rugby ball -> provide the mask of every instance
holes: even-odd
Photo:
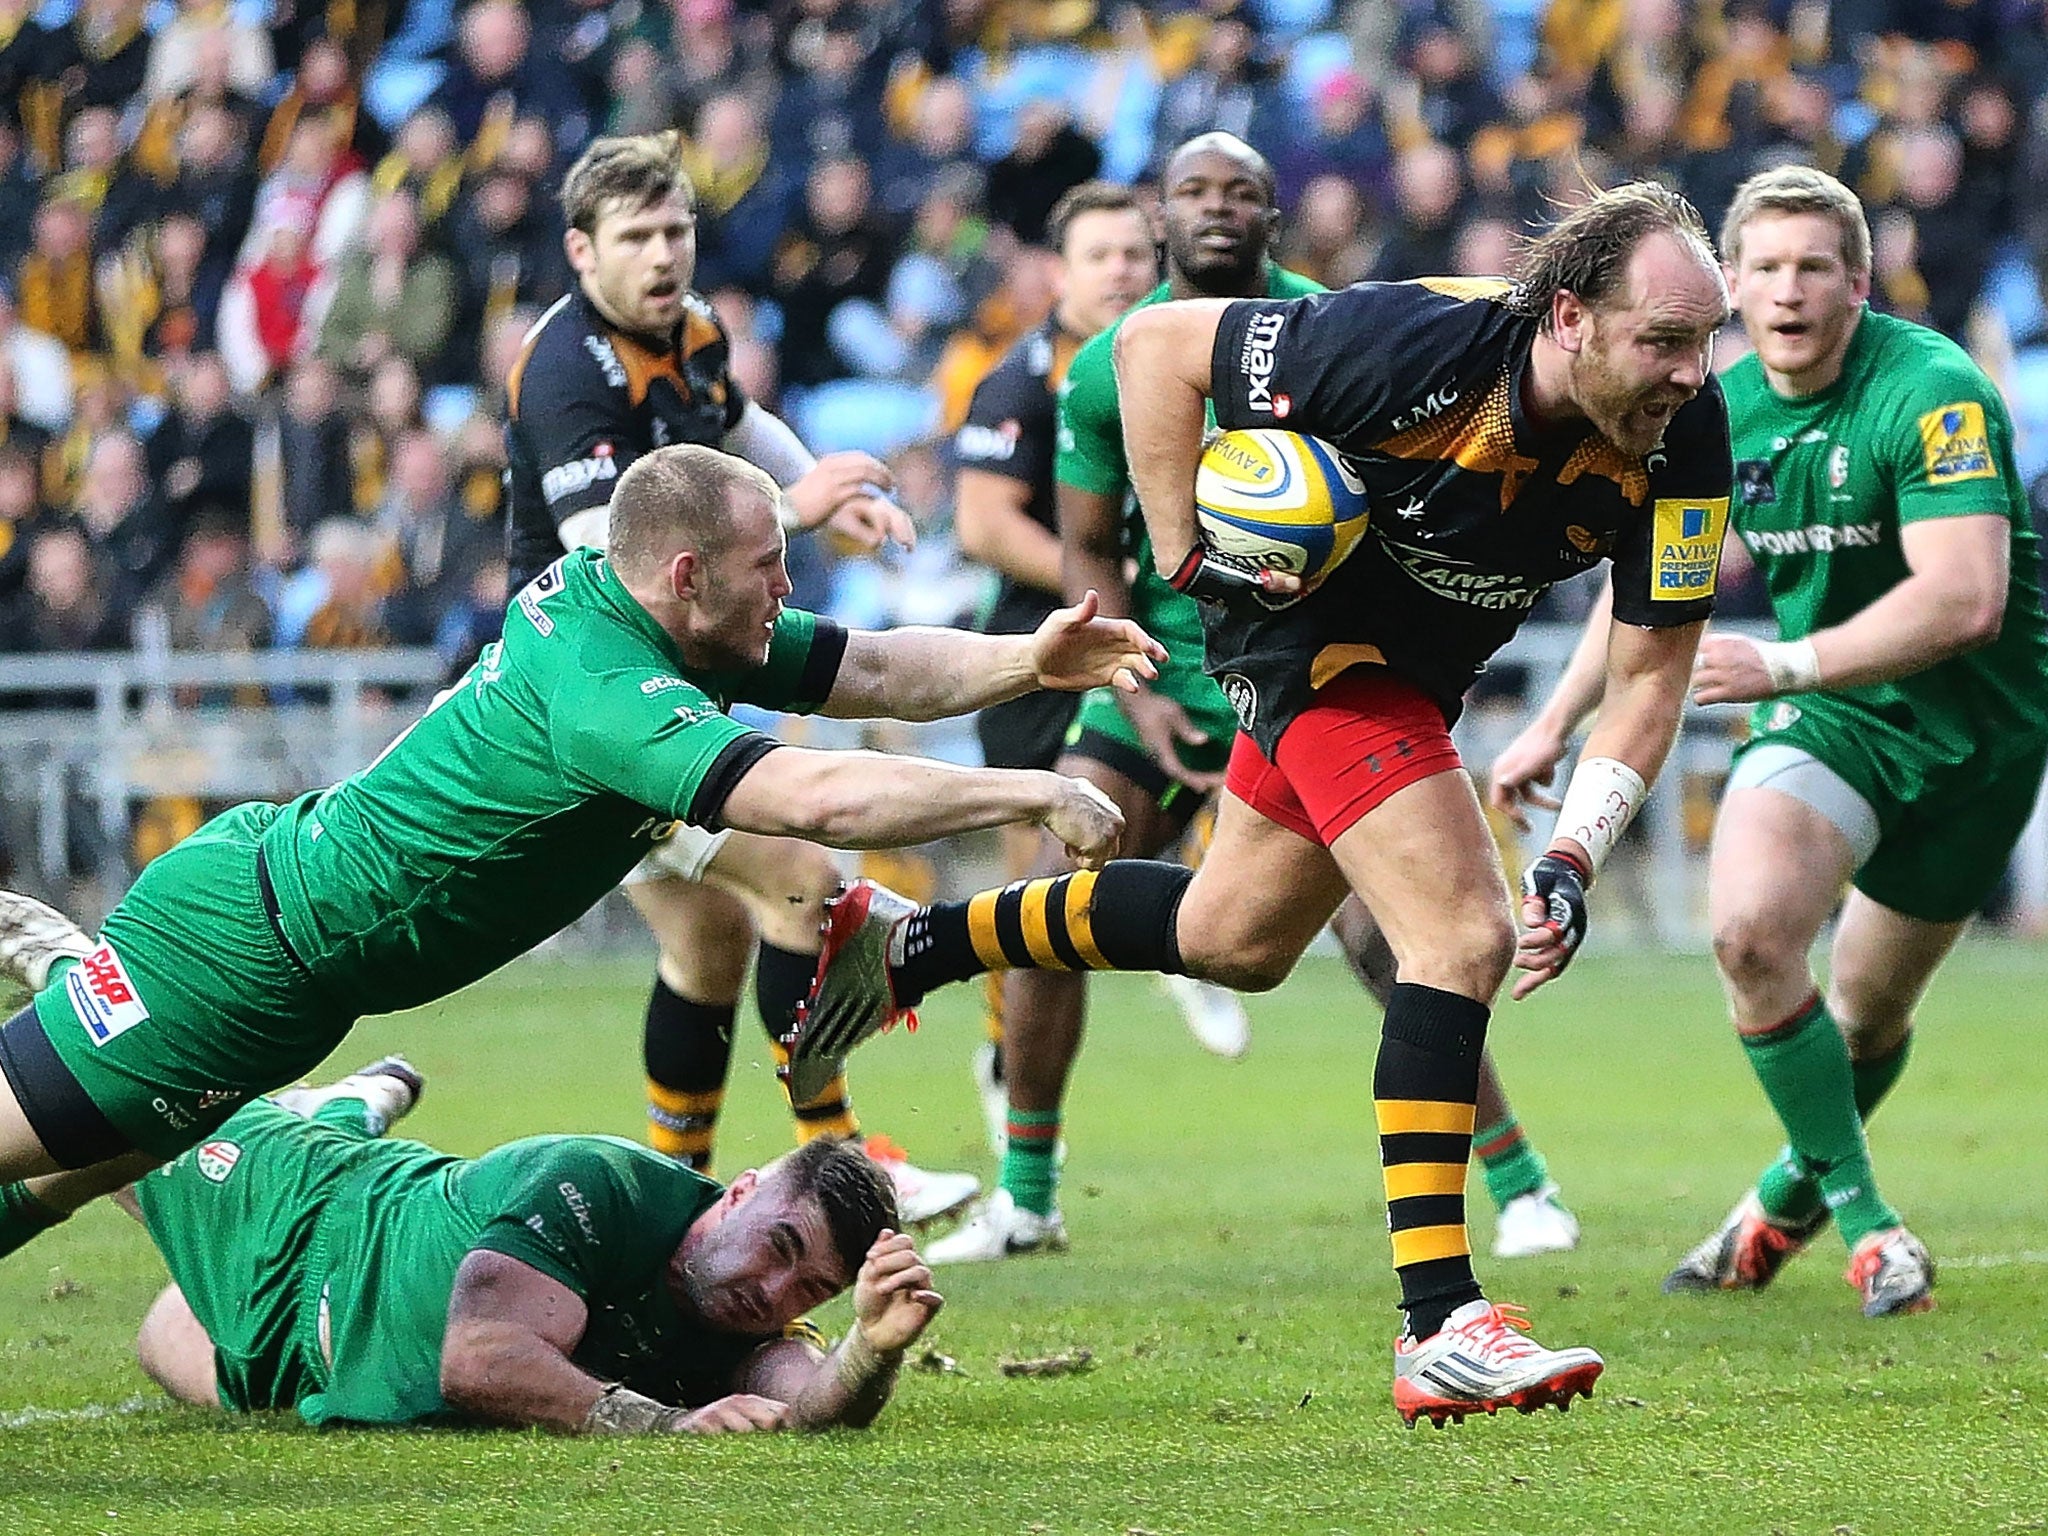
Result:
[[[1213,550],[1296,576],[1313,589],[1351,553],[1368,528],[1368,499],[1365,486],[1335,448],[1320,439],[1278,429],[1261,428],[1222,432],[1207,442],[1198,466],[1195,487],[1196,512],[1204,540]]]

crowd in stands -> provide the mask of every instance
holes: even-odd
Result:
[[[1044,219],[1060,192],[1091,175],[1140,182],[1175,142],[1210,126],[1241,133],[1273,160],[1286,221],[1280,259],[1325,283],[1507,268],[1519,232],[1592,182],[1646,174],[1673,180],[1715,221],[1736,183],[1763,164],[1792,157],[1838,172],[1869,200],[1876,239],[1875,303],[1963,338],[2012,390],[2034,466],[2048,460],[2047,202],[2022,190],[2048,178],[2048,6],[2030,0],[550,0],[0,0],[0,652],[124,647],[142,609],[161,611],[175,646],[439,645],[454,664],[491,633],[503,604],[501,395],[523,332],[569,282],[553,186],[592,135],[678,126],[699,196],[698,280],[732,333],[735,374],[821,451],[856,446],[889,455],[934,535],[913,568],[807,565],[805,599],[868,621],[971,601],[971,580],[947,581],[945,439],[980,375],[1052,302]]]

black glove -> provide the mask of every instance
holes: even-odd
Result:
[[[1266,585],[1266,569],[1240,557],[1217,551],[1198,541],[1167,582],[1174,590],[1202,601],[1214,602],[1235,608],[1254,604],[1265,611],[1282,607],[1297,599],[1300,594],[1273,594]]]
[[[1561,972],[1584,941],[1589,926],[1585,889],[1591,873],[1577,858],[1553,848],[1529,864],[1523,875],[1522,888],[1525,897],[1535,897],[1545,904],[1548,925],[1557,933],[1565,951],[1565,958],[1556,969]]]

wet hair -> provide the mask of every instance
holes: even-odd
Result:
[[[1683,195],[1653,181],[1637,181],[1599,191],[1528,241],[1522,256],[1519,280],[1509,303],[1520,312],[1538,317],[1547,329],[1556,294],[1567,290],[1591,308],[1600,309],[1616,298],[1625,280],[1628,263],[1644,238],[1665,232],[1696,244],[1703,261],[1713,265],[1713,248],[1701,215]]]
[[[1871,269],[1871,235],[1863,206],[1855,193],[1838,179],[1818,169],[1797,165],[1785,165],[1761,172],[1745,180],[1736,191],[1722,223],[1720,243],[1723,257],[1731,266],[1739,264],[1743,226],[1764,214],[1815,214],[1833,219],[1839,228],[1842,261],[1851,272],[1866,273]]]
[[[592,236],[605,213],[621,208],[634,212],[678,194],[694,209],[695,187],[681,161],[681,135],[673,130],[639,135],[602,137],[593,141],[566,171],[559,196],[568,226]]]
[[[620,478],[609,503],[609,557],[614,567],[629,577],[685,548],[712,557],[730,543],[730,497],[735,491],[759,493],[775,505],[782,493],[768,473],[743,459],[703,445],[674,445],[656,450],[635,461]]]
[[[791,1199],[814,1198],[820,1203],[834,1246],[850,1279],[857,1275],[870,1249],[884,1229],[900,1230],[900,1219],[893,1185],[888,1175],[852,1140],[820,1135],[771,1164],[771,1171]]]
[[[1045,239],[1047,247],[1063,255],[1066,237],[1073,222],[1083,215],[1096,212],[1142,211],[1143,206],[1136,195],[1129,187],[1101,180],[1091,180],[1072,187],[1058,199],[1048,216]]]

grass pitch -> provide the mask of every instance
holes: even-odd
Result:
[[[2048,1222],[2039,1170],[2048,1078],[2041,1023],[2048,953],[1989,942],[1964,951],[1935,986],[1912,1067],[1873,1132],[1881,1180],[1943,1264],[1934,1314],[1875,1323],[1859,1317],[1831,1234],[1763,1296],[1662,1298],[1656,1284],[1673,1259],[1714,1224],[1774,1147],[1769,1114],[1726,1028],[1709,970],[1700,961],[1588,961],[1529,1005],[1503,1007],[1493,1038],[1513,1096],[1586,1230],[1577,1254],[1480,1267],[1493,1296],[1529,1303],[1540,1339],[1598,1346],[1610,1362],[1596,1397],[1572,1412],[1406,1431],[1390,1409],[1388,1347],[1396,1325],[1368,1096],[1376,1019],[1333,962],[1310,962],[1281,993],[1254,1000],[1254,1053],[1238,1065],[1202,1057],[1148,979],[1103,978],[1071,1108],[1065,1202],[1073,1254],[940,1273],[949,1305],[928,1337],[964,1374],[910,1374],[876,1430],[821,1437],[578,1443],[522,1433],[311,1433],[283,1416],[236,1420],[168,1406],[132,1366],[132,1332],[163,1274],[139,1230],[110,1208],[95,1209],[0,1266],[0,1533],[81,1532],[671,1532],[1229,1533],[1234,1532],[1991,1532],[2048,1528]],[[337,1069],[403,1047],[432,1081],[408,1133],[461,1152],[541,1129],[638,1132],[637,1034],[645,968],[530,963],[441,1005],[359,1028]],[[978,1037],[972,988],[929,1010],[923,1033],[877,1041],[857,1062],[856,1091],[868,1128],[892,1133],[926,1164],[988,1168],[965,1058]],[[720,1163],[729,1173],[780,1151],[787,1135],[758,1031],[738,1049]],[[1088,1348],[1089,1374],[1041,1381],[1003,1378],[1001,1360]],[[1474,1241],[1483,1254],[1491,1219],[1475,1194]]]

